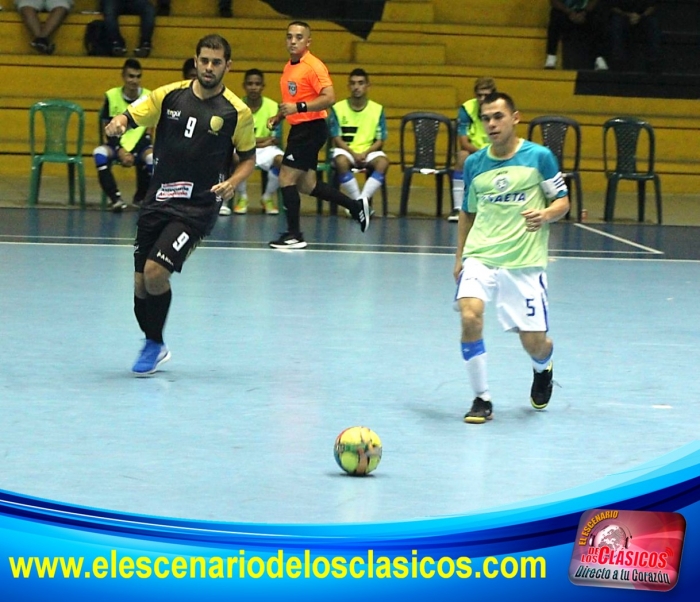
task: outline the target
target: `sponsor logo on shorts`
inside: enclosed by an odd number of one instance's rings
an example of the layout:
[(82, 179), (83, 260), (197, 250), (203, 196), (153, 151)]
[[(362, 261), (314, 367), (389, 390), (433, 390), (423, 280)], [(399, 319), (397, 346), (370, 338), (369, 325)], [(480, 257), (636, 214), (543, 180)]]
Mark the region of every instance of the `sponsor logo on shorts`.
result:
[(187, 199), (191, 198), (193, 187), (193, 182), (174, 182), (172, 183), (165, 183), (161, 185), (155, 196), (156, 200), (162, 202), (178, 198), (183, 199)]
[(607, 509), (596, 509), (582, 513), (569, 567), (569, 580), (577, 585), (658, 591), (669, 591), (677, 583), (686, 528), (685, 518), (681, 514), (670, 512), (654, 512)]
[(173, 262), (164, 254), (160, 251), (157, 251), (156, 256), (157, 258), (171, 266), (173, 266)]

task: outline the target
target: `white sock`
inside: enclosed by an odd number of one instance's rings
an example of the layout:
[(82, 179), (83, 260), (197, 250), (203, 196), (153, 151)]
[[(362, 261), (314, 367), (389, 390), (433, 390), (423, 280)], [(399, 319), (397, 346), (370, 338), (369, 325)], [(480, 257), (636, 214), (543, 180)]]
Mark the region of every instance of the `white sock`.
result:
[(273, 173), (273, 169), (267, 172), (267, 184), (263, 196), (263, 200), (268, 200), (273, 199), (279, 187), (279, 178), (278, 174)]
[(476, 395), (486, 401), (491, 401), (491, 396), (488, 388), (487, 379), (487, 354), (483, 353), (469, 359), (465, 363), (472, 388)]
[(461, 209), (463, 204), (464, 188), (464, 180), (460, 178), (453, 178), (453, 193), (455, 209)]
[(367, 179), (361, 193), (361, 197), (369, 199), (373, 197), (376, 192), (380, 189), (382, 185), (382, 181), (372, 176)]
[(356, 179), (353, 177), (346, 182), (340, 184), (340, 190), (352, 199), (356, 199), (360, 198), (360, 191), (359, 186)]

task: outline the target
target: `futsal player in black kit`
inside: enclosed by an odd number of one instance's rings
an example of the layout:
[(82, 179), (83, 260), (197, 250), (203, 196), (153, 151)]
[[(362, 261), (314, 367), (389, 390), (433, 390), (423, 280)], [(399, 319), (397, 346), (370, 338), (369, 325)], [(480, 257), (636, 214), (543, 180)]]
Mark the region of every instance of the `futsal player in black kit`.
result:
[[(134, 313), (147, 341), (131, 370), (137, 376), (149, 376), (172, 356), (163, 339), (163, 332), (172, 297), (170, 278), (174, 271), (180, 272), (185, 261), (201, 240), (211, 232), (222, 203), (232, 197), (237, 186), (251, 174), (254, 168), (256, 143), (252, 113), (245, 103), (223, 85), (222, 80), (231, 65), (231, 47), (223, 37), (213, 34), (201, 39), (197, 45), (195, 59), (197, 79), (172, 83), (156, 89), (149, 95), (129, 106), (125, 113), (114, 117), (105, 129), (106, 136), (120, 136), (127, 128), (139, 126), (156, 127), (153, 176), (146, 196), (141, 205), (134, 248)], [(233, 150), (240, 161), (231, 175)]]

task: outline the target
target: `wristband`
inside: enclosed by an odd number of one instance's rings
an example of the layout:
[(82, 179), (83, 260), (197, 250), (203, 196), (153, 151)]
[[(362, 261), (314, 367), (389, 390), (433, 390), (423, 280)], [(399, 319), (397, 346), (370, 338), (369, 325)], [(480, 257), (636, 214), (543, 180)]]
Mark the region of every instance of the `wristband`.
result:
[(299, 113), (303, 113), (308, 111), (307, 104), (306, 102), (297, 102), (296, 105), (297, 110)]

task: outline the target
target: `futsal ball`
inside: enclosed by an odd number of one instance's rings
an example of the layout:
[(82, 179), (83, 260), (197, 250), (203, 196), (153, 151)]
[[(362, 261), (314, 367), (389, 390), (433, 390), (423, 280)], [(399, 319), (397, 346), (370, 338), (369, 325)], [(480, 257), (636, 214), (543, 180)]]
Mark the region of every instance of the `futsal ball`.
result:
[(345, 472), (351, 475), (360, 476), (368, 474), (378, 467), (382, 454), (382, 445), (379, 436), (369, 428), (361, 426), (356, 426), (345, 429), (337, 436), (334, 447), (334, 454), (336, 462)]

